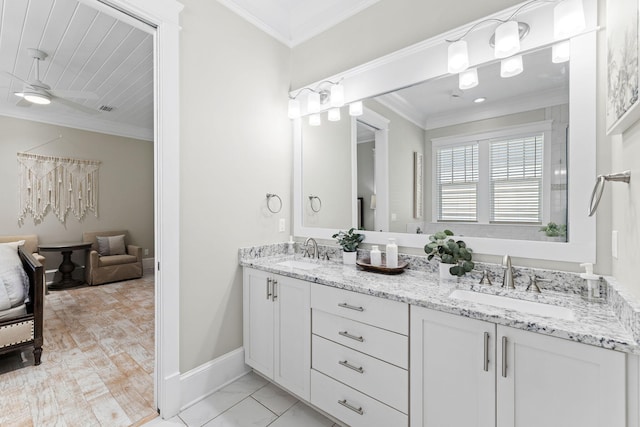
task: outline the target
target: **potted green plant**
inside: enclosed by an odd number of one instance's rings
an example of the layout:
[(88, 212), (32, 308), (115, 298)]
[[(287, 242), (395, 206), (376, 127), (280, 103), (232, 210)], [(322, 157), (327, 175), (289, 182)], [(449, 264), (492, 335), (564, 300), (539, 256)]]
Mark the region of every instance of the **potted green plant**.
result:
[(567, 228), (565, 224), (561, 224), (559, 225), (554, 222), (549, 222), (547, 225), (540, 228), (539, 231), (545, 233), (545, 236), (553, 238), (552, 240), (559, 240), (555, 238), (561, 237), (563, 238), (566, 237)]
[(351, 228), (346, 232), (344, 231), (340, 231), (332, 236), (332, 237), (336, 239), (338, 243), (343, 249), (343, 262), (346, 264), (355, 264), (357, 255), (357, 250), (359, 243), (363, 241), (365, 237), (363, 234), (355, 233), (355, 228)]
[(429, 242), (424, 248), (425, 253), (427, 253), (429, 262), (435, 257), (440, 260), (440, 277), (445, 279), (448, 275), (460, 277), (471, 271), (474, 267), (472, 260), (472, 249), (467, 247), (465, 242), (461, 240), (457, 241), (450, 237), (455, 234), (449, 230), (445, 230), (429, 236)]

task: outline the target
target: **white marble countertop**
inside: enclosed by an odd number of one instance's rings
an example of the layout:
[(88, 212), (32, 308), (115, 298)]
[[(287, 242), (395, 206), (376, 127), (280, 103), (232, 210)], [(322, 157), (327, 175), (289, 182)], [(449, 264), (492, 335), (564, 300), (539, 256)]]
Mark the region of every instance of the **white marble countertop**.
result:
[[(609, 304), (605, 302), (590, 302), (575, 294), (545, 290), (539, 295), (522, 289), (506, 290), (495, 284), (491, 286), (480, 285), (468, 278), (463, 278), (457, 282), (440, 282), (438, 275), (428, 271), (406, 270), (400, 275), (385, 275), (360, 270), (354, 265), (345, 265), (331, 261), (303, 260), (320, 264), (318, 268), (307, 270), (278, 265), (281, 261), (292, 260), (295, 256), (274, 255), (254, 258), (247, 257), (239, 259), (241, 265), (325, 285), (366, 294), (503, 325), (629, 353), (640, 354), (640, 345), (635, 341), (631, 332), (624, 327)], [(530, 314), (489, 305), (449, 298), (454, 289), (463, 289), (507, 296), (513, 298), (540, 302), (570, 308), (575, 315), (575, 320), (566, 320)]]

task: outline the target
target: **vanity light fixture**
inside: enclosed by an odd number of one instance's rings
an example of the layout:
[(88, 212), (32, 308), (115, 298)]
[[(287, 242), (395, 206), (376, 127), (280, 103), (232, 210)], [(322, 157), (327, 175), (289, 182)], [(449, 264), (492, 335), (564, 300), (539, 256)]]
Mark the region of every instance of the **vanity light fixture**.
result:
[(466, 40), (457, 40), (449, 45), (448, 50), (448, 72), (453, 74), (461, 72), (467, 69), (469, 65), (468, 49)]
[(362, 101), (356, 101), (358, 102), (351, 103), (349, 106), (349, 115), (354, 117), (363, 115), (363, 106)]
[(288, 117), (291, 119), (296, 119), (300, 117), (301, 115), (300, 102), (296, 99), (292, 99), (290, 98), (288, 102)]
[(344, 87), (339, 83), (331, 86), (330, 93), (330, 106), (338, 108), (344, 106)]
[(503, 59), (501, 62), (500, 73), (501, 77), (506, 78), (515, 76), (523, 72), (523, 63), (521, 55), (516, 55), (511, 57)]
[(312, 114), (318, 113), (320, 110), (320, 101), (321, 103), (320, 93), (312, 91), (308, 96), (307, 99), (307, 111)]
[(554, 8), (554, 36), (556, 40), (559, 40), (571, 37), (579, 33), (584, 30), (586, 26), (585, 22), (584, 9), (582, 0), (561, 0)]
[[(496, 28), (494, 35), (494, 54), (496, 58), (505, 58), (514, 55), (520, 51), (520, 38), (519, 22), (511, 20), (501, 24)], [(528, 24), (527, 26), (527, 32), (528, 30)]]
[(328, 112), (328, 120), (331, 121), (339, 121), (341, 117), (340, 110), (341, 109), (337, 107), (335, 108), (331, 108)]
[(471, 68), (464, 71), (459, 74), (459, 90), (465, 90), (470, 89), (477, 86), (479, 82), (477, 68)]
[(316, 114), (311, 114), (309, 117), (309, 125), (312, 126), (320, 126), (321, 124), (321, 117), (319, 113), (314, 113)]
[(330, 106), (336, 108), (344, 105), (344, 88), (341, 84), (341, 80), (336, 82), (327, 80), (320, 83), (314, 88), (306, 87), (301, 89), (293, 96), (289, 95), (288, 110), (288, 118), (293, 119), (300, 118), (302, 114), (300, 102), (297, 98), (304, 92), (308, 91), (306, 110), (306, 114), (317, 114), (322, 110)]

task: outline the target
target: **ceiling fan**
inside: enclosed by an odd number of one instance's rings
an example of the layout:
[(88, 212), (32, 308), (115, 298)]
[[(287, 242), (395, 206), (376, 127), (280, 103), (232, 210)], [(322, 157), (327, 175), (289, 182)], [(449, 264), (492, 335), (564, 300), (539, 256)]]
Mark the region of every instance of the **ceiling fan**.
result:
[(61, 104), (87, 114), (97, 114), (100, 112), (96, 109), (92, 109), (66, 98), (97, 99), (97, 95), (91, 92), (72, 91), (64, 90), (53, 90), (51, 87), (40, 80), (39, 71), (39, 62), (45, 59), (48, 55), (43, 51), (33, 48), (28, 48), (27, 51), (34, 61), (35, 75), (35, 79), (30, 81), (21, 78), (7, 71), (3, 73), (12, 79), (16, 79), (24, 83), (22, 91), (12, 93), (21, 98), (15, 105), (22, 107), (29, 107), (33, 104), (42, 105), (47, 105), (53, 102)]

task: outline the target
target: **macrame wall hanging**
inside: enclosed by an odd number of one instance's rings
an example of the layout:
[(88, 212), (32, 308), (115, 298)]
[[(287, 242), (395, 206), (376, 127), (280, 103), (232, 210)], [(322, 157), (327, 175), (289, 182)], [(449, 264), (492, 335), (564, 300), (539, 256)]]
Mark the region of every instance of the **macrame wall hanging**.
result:
[(50, 211), (64, 224), (69, 210), (79, 220), (83, 219), (87, 211), (92, 211), (98, 217), (98, 193), (99, 161), (95, 161), (37, 155), (26, 153), (17, 153), (19, 176), (19, 206), (18, 223), (23, 224), (26, 216), (30, 213), (36, 223), (42, 222), (46, 214)]

